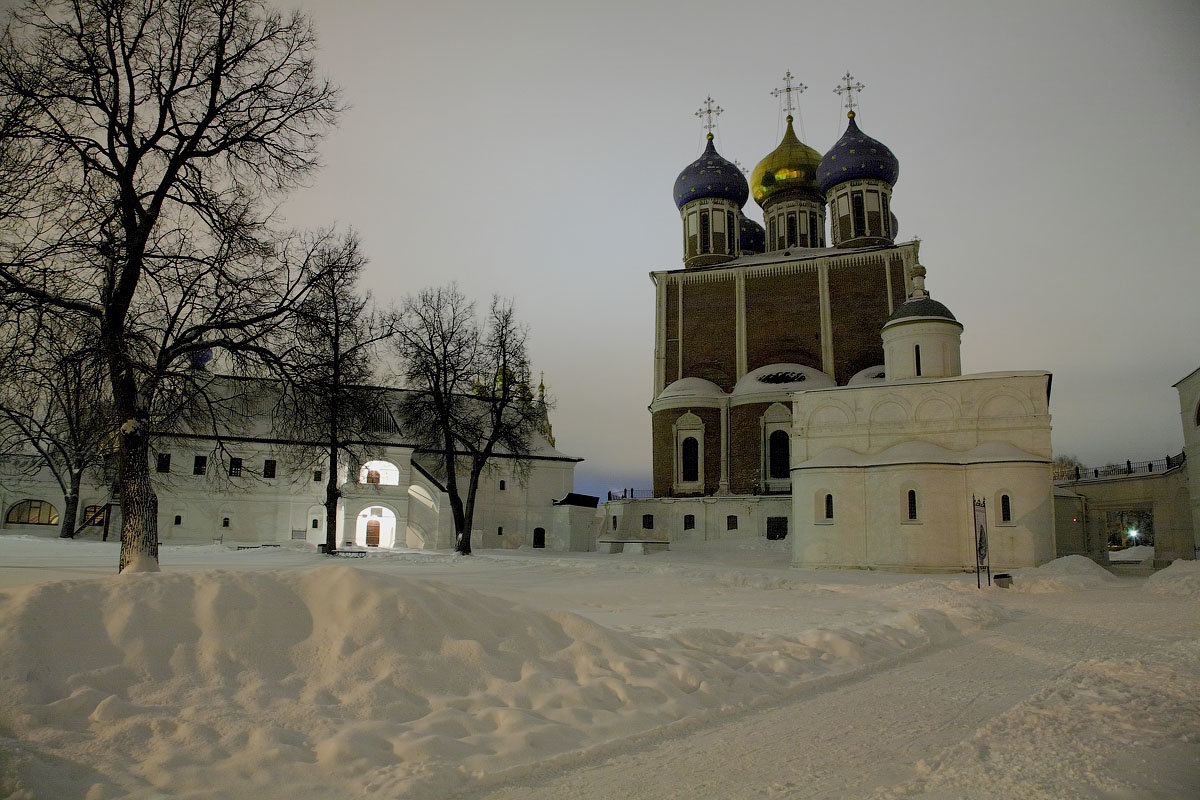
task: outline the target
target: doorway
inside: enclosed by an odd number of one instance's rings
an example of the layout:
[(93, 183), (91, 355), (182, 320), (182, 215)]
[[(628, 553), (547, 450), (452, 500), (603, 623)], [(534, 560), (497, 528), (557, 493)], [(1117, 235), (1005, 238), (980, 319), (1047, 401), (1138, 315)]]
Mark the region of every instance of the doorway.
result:
[(533, 548), (545, 548), (545, 528), (539, 527), (533, 531)]

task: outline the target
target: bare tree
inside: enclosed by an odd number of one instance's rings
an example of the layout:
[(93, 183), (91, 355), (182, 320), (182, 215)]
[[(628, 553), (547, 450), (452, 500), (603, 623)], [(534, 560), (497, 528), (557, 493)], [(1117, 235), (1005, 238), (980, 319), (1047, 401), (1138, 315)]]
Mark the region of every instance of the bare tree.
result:
[(363, 447), (379, 434), (396, 432), (395, 422), (386, 407), (383, 390), (370, 385), (375, 374), (374, 363), (378, 344), (389, 336), (390, 326), (373, 308), (369, 296), (358, 292), (357, 282), (365, 262), (354, 234), (339, 236), (326, 232), (317, 235), (311, 254), (318, 262), (310, 291), (288, 324), (292, 345), (279, 354), (287, 375), (276, 416), (278, 429), (297, 442), (291, 452), (307, 466), (323, 463), (325, 469), (326, 551), (332, 553), (336, 547), (337, 508), (341, 493), (338, 482), (343, 455), (351, 465), (362, 459)]
[(393, 341), (402, 366), (401, 375), (410, 390), (403, 404), (402, 425), (425, 449), (438, 457), (449, 496), (456, 532), (456, 551), (467, 555), (471, 552), (470, 536), (479, 481), (490, 460), (500, 452), (520, 463), (545, 417), (544, 408), (535, 402), (528, 383), (529, 366), (526, 348), (527, 329), (516, 321), (512, 303), (494, 296), (484, 325), (479, 325), (473, 304), (453, 285), (424, 291), (404, 302)]
[(259, 0), (28, 0), (13, 15), (0, 44), (0, 230), (0, 302), (94, 319), (119, 431), (118, 464), (123, 523), (120, 568), (158, 569), (157, 500), (149, 478), (148, 447), (156, 419), (176, 401), (193, 398), (212, 382), (195, 383), (187, 366), (194, 353), (220, 352), (231, 369), (247, 371), (273, 359), (271, 337), (304, 296), (312, 277), (308, 260), (286, 258), (269, 223), (277, 195), (301, 181), (317, 166), (315, 144), (340, 111), (337, 90), (314, 73), (314, 35), (306, 17), (273, 13)]
[(37, 454), (30, 464), (39, 471), (44, 468), (52, 475), (63, 493), (60, 537), (69, 538), (75, 535), (81, 485), (85, 471), (101, 466), (112, 439), (111, 406), (104, 390), (103, 364), (95, 358), (89, 320), (53, 317), (37, 319), (5, 319), (5, 358), (0, 363), (0, 423), (0, 452)]

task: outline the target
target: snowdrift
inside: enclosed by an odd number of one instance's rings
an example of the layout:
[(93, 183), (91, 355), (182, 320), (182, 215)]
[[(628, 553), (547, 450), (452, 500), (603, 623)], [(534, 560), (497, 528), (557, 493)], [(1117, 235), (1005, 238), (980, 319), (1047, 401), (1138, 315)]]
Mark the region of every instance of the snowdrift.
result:
[(1147, 583), (1147, 589), (1154, 594), (1194, 599), (1200, 599), (1200, 561), (1179, 559), (1173, 562), (1166, 568), (1150, 576)]
[(1010, 591), (1033, 594), (1040, 594), (1101, 588), (1117, 580), (1113, 575), (1090, 559), (1081, 555), (1069, 555), (1054, 560), (1035, 568), (1025, 568), (1012, 571), (1013, 583)]
[(995, 604), (934, 584), (910, 588), (871, 625), (850, 629), (818, 629), (794, 638), (691, 628), (660, 639), (620, 633), (570, 613), (533, 611), (480, 593), (419, 579), (376, 574), (343, 565), (303, 571), (160, 573), (40, 584), (0, 594), (0, 797), (225, 797), (288, 798), (445, 796), (667, 726), (696, 724), (716, 714), (766, 704), (821, 680), (869, 669), (997, 621)]

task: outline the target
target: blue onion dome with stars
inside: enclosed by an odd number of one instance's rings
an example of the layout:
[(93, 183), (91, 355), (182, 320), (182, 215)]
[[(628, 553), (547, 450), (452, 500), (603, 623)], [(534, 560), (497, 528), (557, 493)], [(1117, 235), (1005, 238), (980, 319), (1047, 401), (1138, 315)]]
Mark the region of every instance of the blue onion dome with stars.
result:
[(739, 213), (739, 236), (740, 252), (745, 253), (752, 253), (756, 254), (765, 252), (765, 230), (761, 225)]
[(749, 190), (746, 180), (738, 167), (718, 154), (713, 143), (713, 135), (708, 133), (706, 149), (700, 157), (681, 172), (675, 181), (673, 194), (677, 208), (682, 208), (685, 204), (694, 200), (708, 198), (719, 198), (733, 201), (740, 209), (747, 201)]
[(898, 160), (887, 146), (865, 134), (858, 128), (854, 112), (850, 111), (848, 115), (849, 121), (846, 131), (834, 146), (823, 157), (817, 170), (817, 181), (822, 192), (827, 192), (833, 187), (848, 180), (867, 179), (879, 180), (893, 187), (898, 179), (899, 167)]
[(821, 159), (820, 154), (797, 138), (792, 125), (793, 118), (789, 113), (785, 133), (779, 146), (760, 161), (753, 171), (750, 182), (752, 195), (757, 204), (764, 209), (773, 198), (788, 195), (800, 194), (822, 199), (818, 194), (815, 176)]

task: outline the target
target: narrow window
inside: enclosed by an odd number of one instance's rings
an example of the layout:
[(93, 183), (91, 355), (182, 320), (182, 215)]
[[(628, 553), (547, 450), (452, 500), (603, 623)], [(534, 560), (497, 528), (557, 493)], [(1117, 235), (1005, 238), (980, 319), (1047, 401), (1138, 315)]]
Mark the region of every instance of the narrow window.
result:
[(497, 531), (497, 535), (502, 537), (503, 533), (503, 528), (502, 526), (498, 526)]
[(691, 530), (695, 528), (695, 516), (690, 514), (684, 516), (683, 526), (684, 530)]
[(768, 440), (769, 458), (769, 475), (771, 479), (785, 479), (789, 477), (789, 439), (786, 431), (779, 429), (771, 433)]
[(313, 482), (321, 482), (323, 479), (323, 474), (322, 470), (313, 470)]
[(727, 518), (727, 530), (738, 530), (738, 519), (736, 515), (728, 515)]
[(264, 460), (263, 474), (264, 478), (272, 479), (276, 477), (276, 468), (277, 464), (276, 460), (270, 459)]
[(617, 517), (613, 515), (612, 520), (612, 530), (616, 531), (617, 527)]
[(312, 529), (318, 529), (319, 527), (319, 519), (316, 518), (312, 519), (311, 524)]
[(1010, 496), (1006, 494), (1001, 496), (1001, 520), (1006, 523), (1011, 522), (1011, 509)]
[(772, 217), (769, 222), (769, 249), (780, 249), (776, 241), (778, 237), (778, 232), (777, 217)]
[(171, 453), (157, 453), (156, 471), (159, 473), (169, 473), (170, 471)]
[(241, 475), (243, 462), (242, 458), (235, 457), (231, 457), (229, 465), (229, 475), (235, 477)]
[(686, 482), (694, 482), (699, 480), (698, 465), (699, 452), (697, 439), (693, 437), (688, 437), (683, 440), (681, 448), (681, 481)]
[(797, 222), (797, 217), (795, 212), (789, 212), (786, 218), (787, 240), (787, 247), (797, 246), (798, 231)]
[(182, 519), (181, 515), (175, 515), (174, 520), (174, 525), (178, 526), (182, 524)]
[(711, 248), (710, 236), (711, 232), (710, 217), (708, 211), (700, 211), (700, 253), (706, 253), (710, 252)]
[(885, 236), (892, 237), (893, 233), (891, 229), (891, 222), (888, 197), (884, 192), (881, 196), (881, 201), (882, 213), (881, 211), (883, 229)]
[(811, 212), (808, 215), (809, 228), (808, 243), (808, 247), (820, 247), (818, 232), (818, 214)]
[(207, 456), (199, 455), (194, 458), (193, 474), (198, 476), (206, 474), (207, 466)]
[(922, 375), (920, 347), (919, 345), (914, 345), (915, 372), (918, 377)]
[(727, 210), (726, 214), (727, 238), (728, 243), (727, 252), (732, 254), (738, 251), (740, 239), (738, 226), (733, 212)]
[(852, 214), (853, 236), (858, 237), (866, 234), (864, 201), (862, 192), (852, 192), (851, 196)]
[(652, 530), (654, 526), (654, 518), (652, 514), (644, 514), (642, 517), (642, 528), (646, 530)]
[(909, 490), (907, 494), (908, 512), (908, 519), (914, 521), (918, 519), (917, 514), (917, 495), (915, 490)]
[(505, 491), (506, 489), (506, 484), (505, 480), (500, 480), (499, 483), (499, 490), (501, 491)]
[(832, 494), (826, 494), (824, 499), (825, 513), (825, 519), (830, 520), (834, 519), (834, 503)]
[(226, 517), (224, 517), (222, 521), (222, 528), (229, 528), (230, 526), (230, 518)]

